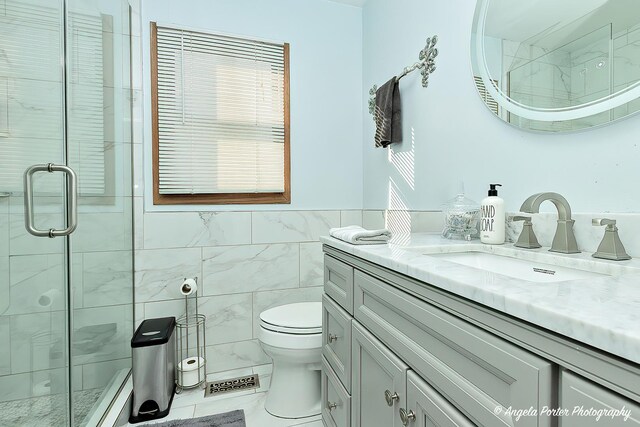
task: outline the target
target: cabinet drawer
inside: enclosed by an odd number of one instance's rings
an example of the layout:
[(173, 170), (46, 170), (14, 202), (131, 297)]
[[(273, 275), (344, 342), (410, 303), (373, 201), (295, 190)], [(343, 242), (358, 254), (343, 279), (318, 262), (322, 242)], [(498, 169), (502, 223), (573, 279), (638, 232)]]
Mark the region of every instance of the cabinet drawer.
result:
[(351, 413), (351, 398), (344, 388), (324, 357), (323, 356), (322, 361), (321, 400), (321, 409), (323, 423), (328, 427), (350, 427)]
[(474, 423), (485, 426), (500, 425), (537, 426), (549, 426), (553, 421), (548, 417), (522, 417), (516, 422), (514, 413), (502, 410), (496, 412), (496, 407), (519, 409), (553, 407), (554, 402), (552, 389), (555, 371), (550, 363), (442, 310), (362, 272), (356, 271), (354, 281), (354, 317), (388, 346), (434, 387), (438, 392), (455, 405)]
[(322, 353), (348, 392), (352, 391), (351, 390), (351, 316), (328, 297), (323, 294), (323, 346)]
[[(568, 411), (568, 415), (560, 417), (560, 427), (607, 427), (612, 426), (640, 426), (640, 404), (632, 401), (573, 373), (569, 371), (563, 371), (561, 375), (560, 398), (560, 408)], [(592, 408), (596, 410), (621, 410), (630, 411), (630, 415), (626, 421), (624, 415), (615, 417), (602, 415), (598, 421), (596, 416), (585, 412)]]
[(327, 294), (343, 308), (349, 313), (353, 315), (353, 282), (354, 268), (327, 255), (324, 255), (324, 289)]
[(434, 426), (445, 427), (474, 427), (474, 425), (456, 408), (445, 399), (413, 371), (407, 372), (407, 414), (412, 414), (415, 418), (415, 423), (412, 427), (430, 427)]

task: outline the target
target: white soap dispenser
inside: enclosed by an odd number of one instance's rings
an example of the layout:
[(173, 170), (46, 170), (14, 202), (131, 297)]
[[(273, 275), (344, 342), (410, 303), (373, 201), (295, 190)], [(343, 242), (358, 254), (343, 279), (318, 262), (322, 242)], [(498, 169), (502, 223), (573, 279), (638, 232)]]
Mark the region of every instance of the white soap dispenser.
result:
[(481, 242), (487, 244), (503, 244), (505, 241), (505, 217), (504, 200), (498, 196), (497, 186), (503, 186), (500, 184), (490, 184), (490, 188), (488, 192), (488, 197), (482, 200), (481, 205), (481, 212), (480, 235)]

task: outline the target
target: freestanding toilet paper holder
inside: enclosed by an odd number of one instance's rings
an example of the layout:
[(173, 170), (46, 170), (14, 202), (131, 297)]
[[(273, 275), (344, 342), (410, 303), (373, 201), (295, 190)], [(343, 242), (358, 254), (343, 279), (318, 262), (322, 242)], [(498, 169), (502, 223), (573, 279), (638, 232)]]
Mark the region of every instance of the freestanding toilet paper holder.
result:
[(176, 392), (180, 393), (183, 389), (190, 389), (206, 386), (206, 358), (205, 353), (206, 345), (205, 328), (206, 316), (198, 313), (197, 278), (183, 280), (181, 291), (185, 298), (185, 314), (176, 320)]

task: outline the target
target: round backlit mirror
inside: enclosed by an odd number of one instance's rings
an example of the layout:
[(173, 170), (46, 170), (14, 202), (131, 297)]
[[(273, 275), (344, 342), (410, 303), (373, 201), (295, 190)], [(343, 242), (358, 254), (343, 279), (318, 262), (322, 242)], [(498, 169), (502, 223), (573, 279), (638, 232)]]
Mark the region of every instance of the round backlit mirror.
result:
[(491, 111), (504, 121), (523, 129), (545, 132), (557, 132), (578, 130), (605, 124), (640, 111), (640, 8), (637, 0), (477, 0), (471, 43), (471, 60), (475, 82), (479, 93)]

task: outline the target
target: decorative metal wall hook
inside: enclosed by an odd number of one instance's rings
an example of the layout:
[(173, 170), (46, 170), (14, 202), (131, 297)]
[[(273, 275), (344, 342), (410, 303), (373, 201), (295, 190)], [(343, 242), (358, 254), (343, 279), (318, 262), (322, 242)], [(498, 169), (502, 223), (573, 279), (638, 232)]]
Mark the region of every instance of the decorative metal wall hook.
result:
[(377, 85), (374, 84), (370, 90), (369, 91), (370, 98), (369, 99), (368, 105), (369, 109), (369, 113), (373, 115), (375, 110), (376, 102), (375, 103), (377, 89), (378, 89)]
[[(424, 88), (427, 88), (429, 83), (429, 76), (436, 70), (435, 59), (438, 55), (438, 49), (435, 47), (438, 41), (437, 35), (432, 36), (434, 37), (427, 38), (425, 46), (419, 53), (419, 61), (412, 65), (405, 67), (397, 77), (398, 80), (417, 69), (421, 70), (422, 79), (421, 83)], [(368, 105), (369, 107), (369, 113), (373, 115), (375, 110), (375, 100), (376, 92), (378, 88), (377, 85), (373, 85), (369, 92), (370, 97)]]

